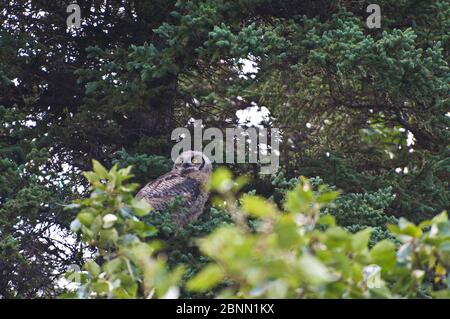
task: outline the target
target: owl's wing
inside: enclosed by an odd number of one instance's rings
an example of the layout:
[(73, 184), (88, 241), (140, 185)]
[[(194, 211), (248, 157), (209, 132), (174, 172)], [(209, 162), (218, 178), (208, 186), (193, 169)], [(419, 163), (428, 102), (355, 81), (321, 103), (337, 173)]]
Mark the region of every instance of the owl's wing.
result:
[(188, 177), (181, 176), (176, 173), (170, 172), (149, 183), (139, 191), (136, 197), (143, 199), (149, 203), (155, 210), (163, 210), (166, 204), (178, 196), (182, 197), (184, 207), (189, 207), (194, 204), (201, 193), (201, 186), (199, 182)]

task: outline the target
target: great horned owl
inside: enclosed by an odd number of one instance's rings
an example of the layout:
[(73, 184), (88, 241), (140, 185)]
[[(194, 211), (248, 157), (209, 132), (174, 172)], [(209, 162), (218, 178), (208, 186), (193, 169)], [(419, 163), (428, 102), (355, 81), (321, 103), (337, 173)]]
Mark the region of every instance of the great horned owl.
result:
[(181, 197), (183, 211), (172, 216), (174, 223), (178, 226), (182, 227), (196, 220), (202, 213), (206, 202), (208, 198), (208, 194), (204, 187), (212, 171), (212, 166), (211, 162), (202, 152), (194, 151), (186, 151), (179, 155), (175, 162), (172, 170), (166, 174), (149, 183), (139, 191), (136, 197), (146, 201), (157, 211), (163, 210), (170, 201), (174, 200), (177, 196)]

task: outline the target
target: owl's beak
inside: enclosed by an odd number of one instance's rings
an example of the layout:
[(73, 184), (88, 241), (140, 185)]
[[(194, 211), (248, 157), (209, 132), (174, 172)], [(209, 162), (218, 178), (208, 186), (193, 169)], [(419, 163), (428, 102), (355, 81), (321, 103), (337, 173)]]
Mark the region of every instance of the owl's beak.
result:
[(190, 163), (184, 162), (182, 165), (183, 168), (188, 168), (192, 166)]

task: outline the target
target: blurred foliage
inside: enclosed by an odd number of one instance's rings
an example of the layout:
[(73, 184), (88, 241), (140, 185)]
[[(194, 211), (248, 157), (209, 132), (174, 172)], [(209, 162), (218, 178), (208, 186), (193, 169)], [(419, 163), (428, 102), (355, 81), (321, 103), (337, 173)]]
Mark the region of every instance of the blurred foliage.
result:
[[(156, 254), (164, 244), (151, 238), (158, 229), (140, 220), (151, 214), (149, 205), (131, 196), (136, 184), (125, 182), (131, 178), (130, 167), (118, 170), (116, 165), (109, 172), (94, 160), (94, 171), (85, 173), (92, 187), (90, 198), (77, 201), (67, 209), (79, 208), (78, 215), (71, 225), (73, 230), (81, 233), (83, 242), (97, 249), (95, 258), (87, 260), (78, 276), (68, 272), (67, 277), (80, 279), (76, 292), (62, 294), (62, 297), (97, 298), (178, 298), (181, 284), (189, 291), (212, 297), (243, 298), (412, 298), (450, 298), (450, 223), (446, 211), (416, 226), (401, 217), (397, 224), (391, 224), (387, 227), (396, 240), (383, 239), (370, 248), (371, 226), (352, 233), (337, 225), (334, 217), (320, 211), (330, 207), (340, 193), (322, 185), (315, 190), (307, 178), (302, 177), (294, 188), (286, 193), (282, 211), (274, 203), (259, 196), (245, 193), (238, 200), (234, 196), (245, 184), (242, 178), (233, 179), (232, 174), (225, 168), (216, 169), (210, 181), (210, 187), (222, 201), (222, 214), (229, 214), (233, 221), (217, 226), (211, 233), (196, 240), (205, 263), (186, 281), (181, 281), (185, 267), (190, 261), (178, 255), (178, 266), (170, 271), (163, 253)], [(377, 198), (379, 194), (365, 197), (367, 201)], [(167, 244), (171, 246), (173, 238), (168, 237)]]
[(179, 266), (171, 271), (167, 269), (164, 256), (155, 257), (156, 252), (161, 248), (161, 243), (157, 241), (145, 241), (156, 232), (156, 228), (143, 222), (141, 218), (149, 214), (151, 207), (144, 201), (135, 199), (133, 194), (137, 187), (135, 183), (125, 183), (133, 176), (130, 174), (131, 166), (119, 170), (116, 164), (109, 172), (98, 161), (93, 161), (93, 170), (84, 174), (92, 186), (90, 198), (75, 201), (68, 209), (80, 208), (77, 216), (71, 224), (71, 229), (75, 232), (79, 232), (83, 243), (95, 248), (95, 259), (89, 259), (84, 263), (82, 271), (71, 271), (66, 276), (73, 280), (78, 279), (76, 292), (62, 295), (62, 297), (95, 298), (149, 298), (153, 296), (161, 298), (168, 294), (173, 297), (178, 297), (177, 284), (183, 273), (183, 267)]
[[(449, 278), (450, 254), (448, 248), (450, 241), (450, 223), (446, 212), (416, 226), (402, 217), (396, 225), (390, 225), (389, 230), (401, 243), (400, 247), (386, 238), (369, 249), (369, 241), (372, 230), (369, 226), (353, 234), (336, 225), (335, 218), (319, 211), (334, 201), (338, 193), (334, 191), (314, 192), (308, 179), (302, 178), (297, 186), (286, 194), (283, 212), (270, 202), (258, 196), (245, 195), (238, 201), (232, 201), (231, 189), (225, 190), (222, 186), (234, 183), (230, 175), (216, 171), (213, 181), (219, 175), (220, 179), (216, 180), (214, 189), (226, 198), (226, 205), (236, 222), (232, 225), (223, 226), (198, 241), (201, 251), (214, 260), (186, 284), (188, 288), (195, 291), (206, 291), (226, 280), (230, 283), (217, 296), (222, 297), (255, 298), (365, 298), (418, 297), (420, 292), (427, 291), (429, 297), (450, 297), (450, 283)], [(259, 226), (254, 230), (247, 228), (248, 218), (257, 218)], [(318, 226), (325, 226), (324, 231)], [(431, 282), (424, 279), (431, 278)]]
[[(396, 217), (388, 214), (387, 210), (395, 197), (392, 193), (392, 187), (387, 188), (372, 192), (358, 193), (349, 193), (343, 194), (337, 197), (333, 204), (321, 210), (321, 214), (328, 214), (334, 216), (338, 225), (353, 233), (357, 232), (368, 227), (372, 229), (369, 245), (372, 246), (377, 242), (384, 239), (395, 239), (388, 231), (386, 227), (390, 224), (396, 224), (398, 221)], [(287, 179), (282, 172), (272, 177), (272, 183), (275, 188), (274, 196), (276, 200), (282, 201), (286, 193), (291, 190), (300, 182), (300, 178)], [(324, 191), (334, 191), (336, 187), (324, 183), (323, 179), (319, 177), (309, 178), (309, 182), (313, 190), (317, 192), (320, 187)]]

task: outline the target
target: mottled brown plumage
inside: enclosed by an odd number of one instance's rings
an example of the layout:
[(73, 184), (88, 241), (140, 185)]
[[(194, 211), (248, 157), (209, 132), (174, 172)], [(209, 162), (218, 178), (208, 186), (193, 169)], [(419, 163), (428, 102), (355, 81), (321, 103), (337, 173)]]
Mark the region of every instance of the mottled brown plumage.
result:
[(188, 151), (182, 153), (177, 159), (172, 170), (168, 173), (149, 183), (138, 192), (137, 197), (145, 200), (157, 211), (162, 211), (170, 201), (172, 201), (179, 195), (182, 199), (182, 205), (184, 212), (175, 213), (172, 217), (176, 225), (182, 227), (196, 220), (202, 213), (206, 202), (208, 198), (208, 194), (204, 187), (211, 173), (212, 168), (211, 163), (207, 157), (202, 152)]

